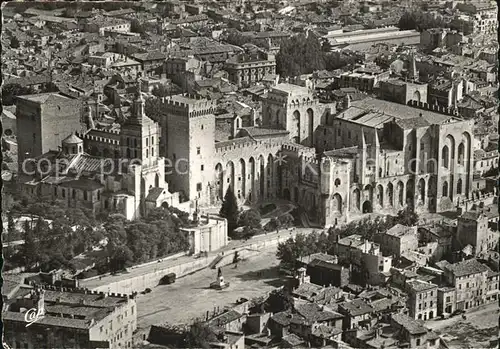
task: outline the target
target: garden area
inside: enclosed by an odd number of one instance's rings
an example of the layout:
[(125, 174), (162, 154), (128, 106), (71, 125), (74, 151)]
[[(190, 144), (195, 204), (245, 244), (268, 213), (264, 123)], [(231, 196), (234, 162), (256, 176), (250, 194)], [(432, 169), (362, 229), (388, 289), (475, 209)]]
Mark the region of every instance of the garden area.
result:
[[(82, 208), (66, 208), (63, 203), (42, 201), (23, 195), (20, 200), (13, 200), (3, 207), (7, 220), (7, 235), (9, 240), (23, 240), (19, 246), (9, 246), (4, 249), (5, 269), (24, 267), (26, 271), (39, 270), (46, 272), (56, 269), (63, 269), (75, 273), (79, 268), (83, 255), (90, 260), (98, 274), (120, 271), (134, 264), (146, 262), (188, 249), (189, 244), (188, 238), (179, 228), (190, 223), (188, 214), (175, 208), (158, 208), (149, 212), (148, 216), (136, 221), (129, 221), (121, 214), (110, 212), (96, 216), (92, 211)], [(26, 218), (21, 224), (14, 222), (21, 217)]]
[(228, 220), (228, 232), (230, 237), (234, 239), (248, 239), (254, 236), (282, 229), (286, 229), (297, 224), (300, 220), (295, 206), (289, 203), (272, 202), (260, 204), (259, 206), (245, 210), (238, 207), (236, 198), (231, 188), (228, 187), (219, 215)]

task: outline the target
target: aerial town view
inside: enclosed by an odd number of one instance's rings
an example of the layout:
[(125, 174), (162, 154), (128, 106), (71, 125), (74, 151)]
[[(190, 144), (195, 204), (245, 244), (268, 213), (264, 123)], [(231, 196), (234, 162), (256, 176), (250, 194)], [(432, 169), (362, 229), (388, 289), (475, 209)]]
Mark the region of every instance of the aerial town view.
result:
[(161, 2), (92, 1), (2, 3), (2, 247), (2, 343), (4, 349), (158, 349), (162, 348), (267, 349), (275, 348), (380, 349), (413, 348), (425, 349), (498, 348), (499, 298), (499, 136), (497, 4), (491, 0), (169, 0)]

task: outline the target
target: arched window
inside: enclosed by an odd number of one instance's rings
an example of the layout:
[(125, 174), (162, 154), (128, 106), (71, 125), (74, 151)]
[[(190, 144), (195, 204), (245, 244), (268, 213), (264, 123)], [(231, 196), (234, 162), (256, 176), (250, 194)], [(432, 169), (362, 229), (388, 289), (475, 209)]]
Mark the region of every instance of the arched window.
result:
[(76, 197), (76, 191), (77, 190), (73, 189), (72, 194), (73, 199), (77, 198)]
[(443, 184), (442, 189), (442, 196), (446, 197), (447, 195), (448, 197), (448, 184), (446, 180)]
[(448, 146), (445, 145), (442, 149), (442, 166), (446, 168), (449, 168), (449, 150)]
[(100, 200), (101, 194), (100, 196), (100, 191), (97, 191), (97, 199)]
[(146, 138), (146, 146), (149, 146), (148, 142), (149, 144), (149, 138)]
[(154, 148), (151, 148), (151, 156), (155, 156), (154, 153)]
[(148, 157), (149, 153), (148, 149), (146, 149), (146, 159)]
[(341, 182), (342, 181), (338, 178), (337, 178), (334, 183), (336, 187), (340, 186)]
[(460, 143), (459, 147), (458, 148), (458, 162), (459, 164), (463, 164), (464, 163), (464, 159), (465, 147), (463, 143)]
[(458, 195), (462, 194), (462, 179), (458, 179), (457, 184), (457, 194), (460, 194)]

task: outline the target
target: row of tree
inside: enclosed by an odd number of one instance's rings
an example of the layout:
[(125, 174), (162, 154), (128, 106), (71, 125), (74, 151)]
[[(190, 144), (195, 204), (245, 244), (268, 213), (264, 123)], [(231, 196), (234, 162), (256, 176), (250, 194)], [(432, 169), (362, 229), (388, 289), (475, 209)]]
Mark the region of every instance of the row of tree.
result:
[[(181, 226), (189, 223), (188, 214), (173, 208), (166, 209), (160, 208), (151, 211), (146, 218), (135, 221), (129, 221), (123, 216), (119, 214), (112, 214), (96, 217), (92, 211), (81, 208), (66, 208), (55, 202), (36, 202), (26, 197), (24, 201), (14, 203), (8, 217), (9, 234), (16, 234), (13, 216), (25, 216), (36, 217), (31, 222), (27, 221), (22, 230), (22, 236), (24, 243), (21, 248), (17, 251), (12, 248), (7, 251), (6, 256), (7, 261), (13, 266), (23, 266), (29, 269), (35, 268), (44, 271), (65, 267), (71, 268), (70, 261), (77, 255), (90, 250), (105, 238), (107, 242), (104, 254), (97, 258), (96, 263), (99, 272), (118, 271), (134, 263), (144, 262), (189, 249), (188, 237), (179, 230)], [(50, 226), (46, 220), (52, 220)]]
[(354, 54), (347, 52), (331, 52), (331, 46), (328, 40), (320, 41), (316, 36), (312, 35), (299, 34), (299, 35), (292, 36), (281, 43), (280, 50), (276, 57), (277, 73), (284, 77), (292, 77), (304, 74), (309, 74), (319, 70), (333, 70), (351, 66), (360, 61), (359, 58)]
[(449, 26), (449, 25), (442, 16), (435, 16), (428, 14), (430, 13), (426, 11), (420, 10), (410, 10), (405, 12), (402, 16), (399, 21), (398, 26), (401, 30), (416, 30), (421, 32), (433, 28), (445, 28)]

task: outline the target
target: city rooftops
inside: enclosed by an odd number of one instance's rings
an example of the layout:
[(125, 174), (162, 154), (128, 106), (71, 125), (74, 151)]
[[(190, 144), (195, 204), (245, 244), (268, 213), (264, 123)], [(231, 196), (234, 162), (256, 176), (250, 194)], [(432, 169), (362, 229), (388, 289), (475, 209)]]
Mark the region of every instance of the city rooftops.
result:
[(407, 281), (407, 284), (409, 288), (413, 291), (417, 292), (421, 292), (433, 289), (438, 287), (438, 286), (432, 283), (426, 282), (419, 280), (410, 280), (412, 281)]
[(415, 235), (416, 231), (416, 227), (411, 227), (405, 226), (401, 224), (397, 224), (385, 232), (385, 234), (396, 237), (401, 237), (407, 235)]
[(358, 298), (351, 301), (344, 302), (339, 304), (339, 310), (342, 310), (348, 314), (348, 315), (353, 317), (362, 315), (374, 312), (374, 308), (370, 305), (364, 300), (359, 298)]

